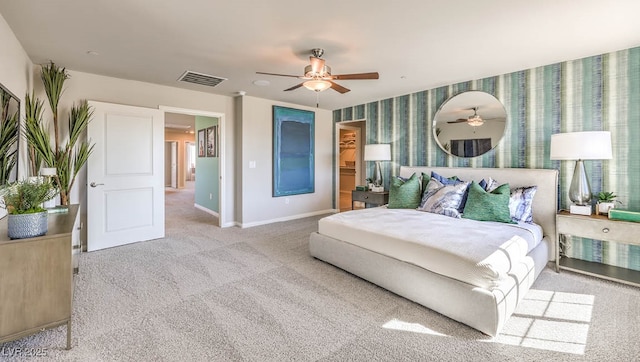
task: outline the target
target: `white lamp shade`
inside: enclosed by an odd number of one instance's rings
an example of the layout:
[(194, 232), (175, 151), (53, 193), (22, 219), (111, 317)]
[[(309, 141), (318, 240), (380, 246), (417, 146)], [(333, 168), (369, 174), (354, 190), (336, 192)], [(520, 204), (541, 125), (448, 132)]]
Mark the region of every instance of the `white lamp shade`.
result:
[(550, 160), (591, 160), (612, 159), (611, 133), (607, 131), (590, 131), (586, 132), (577, 132), (553, 134), (551, 137), (550, 156)]
[(369, 144), (365, 145), (364, 156), (364, 161), (390, 161), (391, 159), (390, 144)]
[(43, 176), (55, 176), (57, 171), (56, 168), (41, 168), (40, 171), (40, 175)]

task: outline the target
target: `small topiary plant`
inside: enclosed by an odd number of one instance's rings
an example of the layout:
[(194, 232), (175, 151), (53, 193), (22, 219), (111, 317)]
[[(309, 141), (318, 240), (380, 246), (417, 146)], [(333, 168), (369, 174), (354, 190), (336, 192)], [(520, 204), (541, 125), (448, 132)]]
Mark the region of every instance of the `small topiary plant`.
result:
[(616, 195), (612, 192), (599, 192), (597, 196), (598, 198), (598, 202), (604, 203), (605, 202), (612, 202), (612, 203), (616, 202), (621, 204), (621, 202), (617, 200), (616, 199), (617, 195)]
[(46, 210), (40, 205), (44, 202), (53, 198), (58, 194), (58, 190), (52, 181), (37, 179), (33, 181), (29, 180), (17, 181), (3, 186), (0, 190), (0, 197), (2, 197), (1, 207), (6, 208), (9, 214), (28, 214), (41, 212)]

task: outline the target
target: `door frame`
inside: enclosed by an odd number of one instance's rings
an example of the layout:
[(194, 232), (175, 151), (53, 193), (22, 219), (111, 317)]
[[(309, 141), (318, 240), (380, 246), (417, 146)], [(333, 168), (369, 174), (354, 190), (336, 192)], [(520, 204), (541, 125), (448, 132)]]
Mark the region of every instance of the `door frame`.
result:
[(233, 222), (229, 223), (225, 223), (224, 220), (225, 202), (226, 196), (224, 192), (225, 188), (225, 159), (227, 156), (225, 150), (225, 114), (217, 112), (198, 110), (159, 105), (158, 109), (165, 113), (175, 113), (196, 116), (214, 117), (219, 119), (219, 129), (218, 131), (220, 135), (219, 139), (220, 155), (218, 166), (218, 172), (220, 176), (218, 191), (219, 199), (218, 226), (221, 228), (235, 225)]
[(366, 132), (366, 128), (353, 126), (349, 124), (364, 122), (365, 126), (367, 120), (363, 119), (349, 121), (339, 122), (335, 124), (336, 141), (334, 146), (335, 162), (335, 195), (336, 205), (333, 205), (335, 209), (340, 210), (340, 130), (344, 129), (347, 130), (356, 130), (356, 177), (355, 184), (359, 185), (363, 184), (365, 172), (364, 165), (363, 145), (365, 142), (363, 133)]

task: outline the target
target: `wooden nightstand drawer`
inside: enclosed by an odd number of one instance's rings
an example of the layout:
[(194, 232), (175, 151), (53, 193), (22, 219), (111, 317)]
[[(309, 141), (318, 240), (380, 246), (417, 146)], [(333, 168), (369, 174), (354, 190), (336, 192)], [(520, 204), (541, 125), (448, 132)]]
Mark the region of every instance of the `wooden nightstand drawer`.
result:
[(378, 206), (388, 204), (389, 194), (387, 191), (381, 192), (361, 191), (353, 190), (352, 193), (352, 209), (353, 207), (353, 202), (363, 202), (367, 205), (376, 205)]
[(640, 223), (636, 223), (616, 221), (609, 220), (604, 217), (571, 215), (570, 216), (558, 214), (557, 223), (558, 233), (568, 235), (594, 239), (640, 245), (640, 241), (637, 237), (640, 233)]

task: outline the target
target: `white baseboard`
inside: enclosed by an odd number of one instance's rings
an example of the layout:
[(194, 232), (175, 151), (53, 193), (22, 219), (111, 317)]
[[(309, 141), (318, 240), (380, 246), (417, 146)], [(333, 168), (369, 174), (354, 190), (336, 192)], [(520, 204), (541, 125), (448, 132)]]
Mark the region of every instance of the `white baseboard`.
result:
[(216, 212), (198, 204), (194, 204), (194, 207), (200, 210), (212, 215), (216, 217), (219, 217), (219, 213)]
[(237, 225), (242, 228), (246, 228), (251, 227), (279, 222), (287, 221), (309, 217), (314, 216), (331, 213), (336, 213), (340, 211), (337, 209), (326, 209), (328, 210), (323, 210), (307, 213), (278, 218), (247, 223), (241, 223)]

